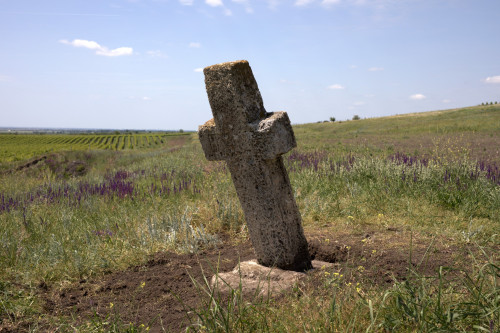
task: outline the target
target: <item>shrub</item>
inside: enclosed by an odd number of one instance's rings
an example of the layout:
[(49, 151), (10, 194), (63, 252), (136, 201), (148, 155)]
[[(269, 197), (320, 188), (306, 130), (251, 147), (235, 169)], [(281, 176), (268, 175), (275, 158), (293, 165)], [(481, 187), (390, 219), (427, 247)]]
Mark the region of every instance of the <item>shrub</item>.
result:
[(359, 115), (354, 115), (352, 119), (353, 120), (359, 120), (360, 119)]
[(335, 122), (336, 118), (335, 120), (335, 117), (330, 117), (330, 122)]

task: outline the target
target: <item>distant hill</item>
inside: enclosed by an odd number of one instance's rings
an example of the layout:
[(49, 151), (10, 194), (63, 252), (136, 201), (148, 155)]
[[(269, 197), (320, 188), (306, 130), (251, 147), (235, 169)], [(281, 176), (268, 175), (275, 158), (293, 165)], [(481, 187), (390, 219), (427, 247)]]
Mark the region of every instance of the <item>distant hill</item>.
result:
[(357, 151), (365, 147), (376, 148), (383, 154), (390, 154), (397, 151), (419, 155), (437, 149), (460, 150), (468, 152), (473, 159), (495, 161), (500, 165), (500, 105), (488, 105), (435, 111), (347, 121), (313, 123), (294, 126), (299, 148), (329, 150), (339, 149), (339, 145), (348, 150)]

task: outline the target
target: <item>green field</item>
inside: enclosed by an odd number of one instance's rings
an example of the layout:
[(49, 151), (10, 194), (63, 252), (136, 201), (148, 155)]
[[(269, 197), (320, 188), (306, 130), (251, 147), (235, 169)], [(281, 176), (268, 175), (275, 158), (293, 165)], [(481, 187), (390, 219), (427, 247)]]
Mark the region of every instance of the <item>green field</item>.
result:
[[(189, 329), (201, 332), (498, 332), (500, 327), (500, 240), (500, 106), (493, 105), (371, 119), (298, 125), (294, 126), (298, 147), (283, 156), (307, 237), (335, 268), (312, 271), (294, 290), (276, 299), (245, 299), (237, 289), (228, 300), (210, 299), (203, 291), (203, 281), (196, 281), (187, 289), (149, 289), (160, 276), (153, 270), (181, 258), (177, 271), (187, 272), (213, 250), (249, 245), (244, 217), (225, 163), (206, 161), (195, 132), (182, 135), (87, 136), (83, 135), (0, 135), (0, 152), (3, 164), (0, 176), (0, 332), (117, 332), (176, 331), (168, 304), (199, 286), (200, 304), (184, 312), (198, 316)], [(145, 275), (131, 291), (123, 287), (133, 274)], [(72, 301), (68, 292), (86, 289)], [(47, 156), (35, 164), (28, 163), (41, 155)], [(63, 304), (60, 299), (67, 296), (71, 300)]]
[(164, 147), (169, 138), (186, 134), (174, 133), (151, 133), (147, 134), (111, 134), (107, 135), (99, 134), (87, 134), (83, 135), (73, 134), (0, 134), (0, 163), (16, 161), (21, 161), (38, 156), (55, 152), (66, 151), (99, 150), (123, 150), (153, 148), (157, 149)]

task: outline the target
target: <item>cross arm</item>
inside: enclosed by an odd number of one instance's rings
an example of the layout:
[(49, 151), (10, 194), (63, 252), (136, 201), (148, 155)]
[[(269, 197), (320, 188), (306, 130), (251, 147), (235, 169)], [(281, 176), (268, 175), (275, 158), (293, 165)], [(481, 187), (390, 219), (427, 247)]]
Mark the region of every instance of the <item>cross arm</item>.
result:
[[(296, 142), (289, 118), (286, 112), (275, 112), (273, 113), (268, 113), (264, 119), (258, 120), (248, 124), (248, 131), (252, 138), (252, 154), (263, 160), (273, 159), (287, 152), (296, 147)], [(208, 160), (227, 160), (230, 156), (226, 148), (225, 140), (231, 136), (219, 132), (213, 119), (212, 119), (199, 127), (198, 133), (205, 156)]]
[(227, 158), (226, 153), (227, 153), (222, 140), (222, 135), (216, 131), (216, 127), (213, 117), (203, 125), (199, 126), (198, 133), (201, 144), (207, 160), (212, 161), (224, 160)]
[(278, 112), (268, 113), (267, 117), (257, 122), (252, 123), (251, 126), (255, 128), (253, 144), (254, 145), (255, 153), (264, 160), (273, 159), (287, 152), (296, 147), (296, 140), (290, 122), (289, 118), (286, 112)]

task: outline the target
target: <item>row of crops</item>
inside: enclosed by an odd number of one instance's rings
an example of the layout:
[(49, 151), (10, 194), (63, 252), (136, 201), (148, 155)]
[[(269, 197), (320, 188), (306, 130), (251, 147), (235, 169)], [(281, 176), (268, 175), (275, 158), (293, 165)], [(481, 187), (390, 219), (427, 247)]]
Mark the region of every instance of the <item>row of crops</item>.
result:
[(119, 150), (134, 149), (157, 148), (165, 144), (168, 138), (181, 134), (151, 133), (146, 134), (132, 134), (118, 135), (114, 134), (86, 135), (62, 134), (48, 134), (44, 135), (30, 134), (10, 134), (0, 135), (0, 162), (6, 162), (22, 160), (38, 155), (53, 152), (67, 150), (84, 150), (88, 149), (93, 150), (97, 149), (108, 150)]

